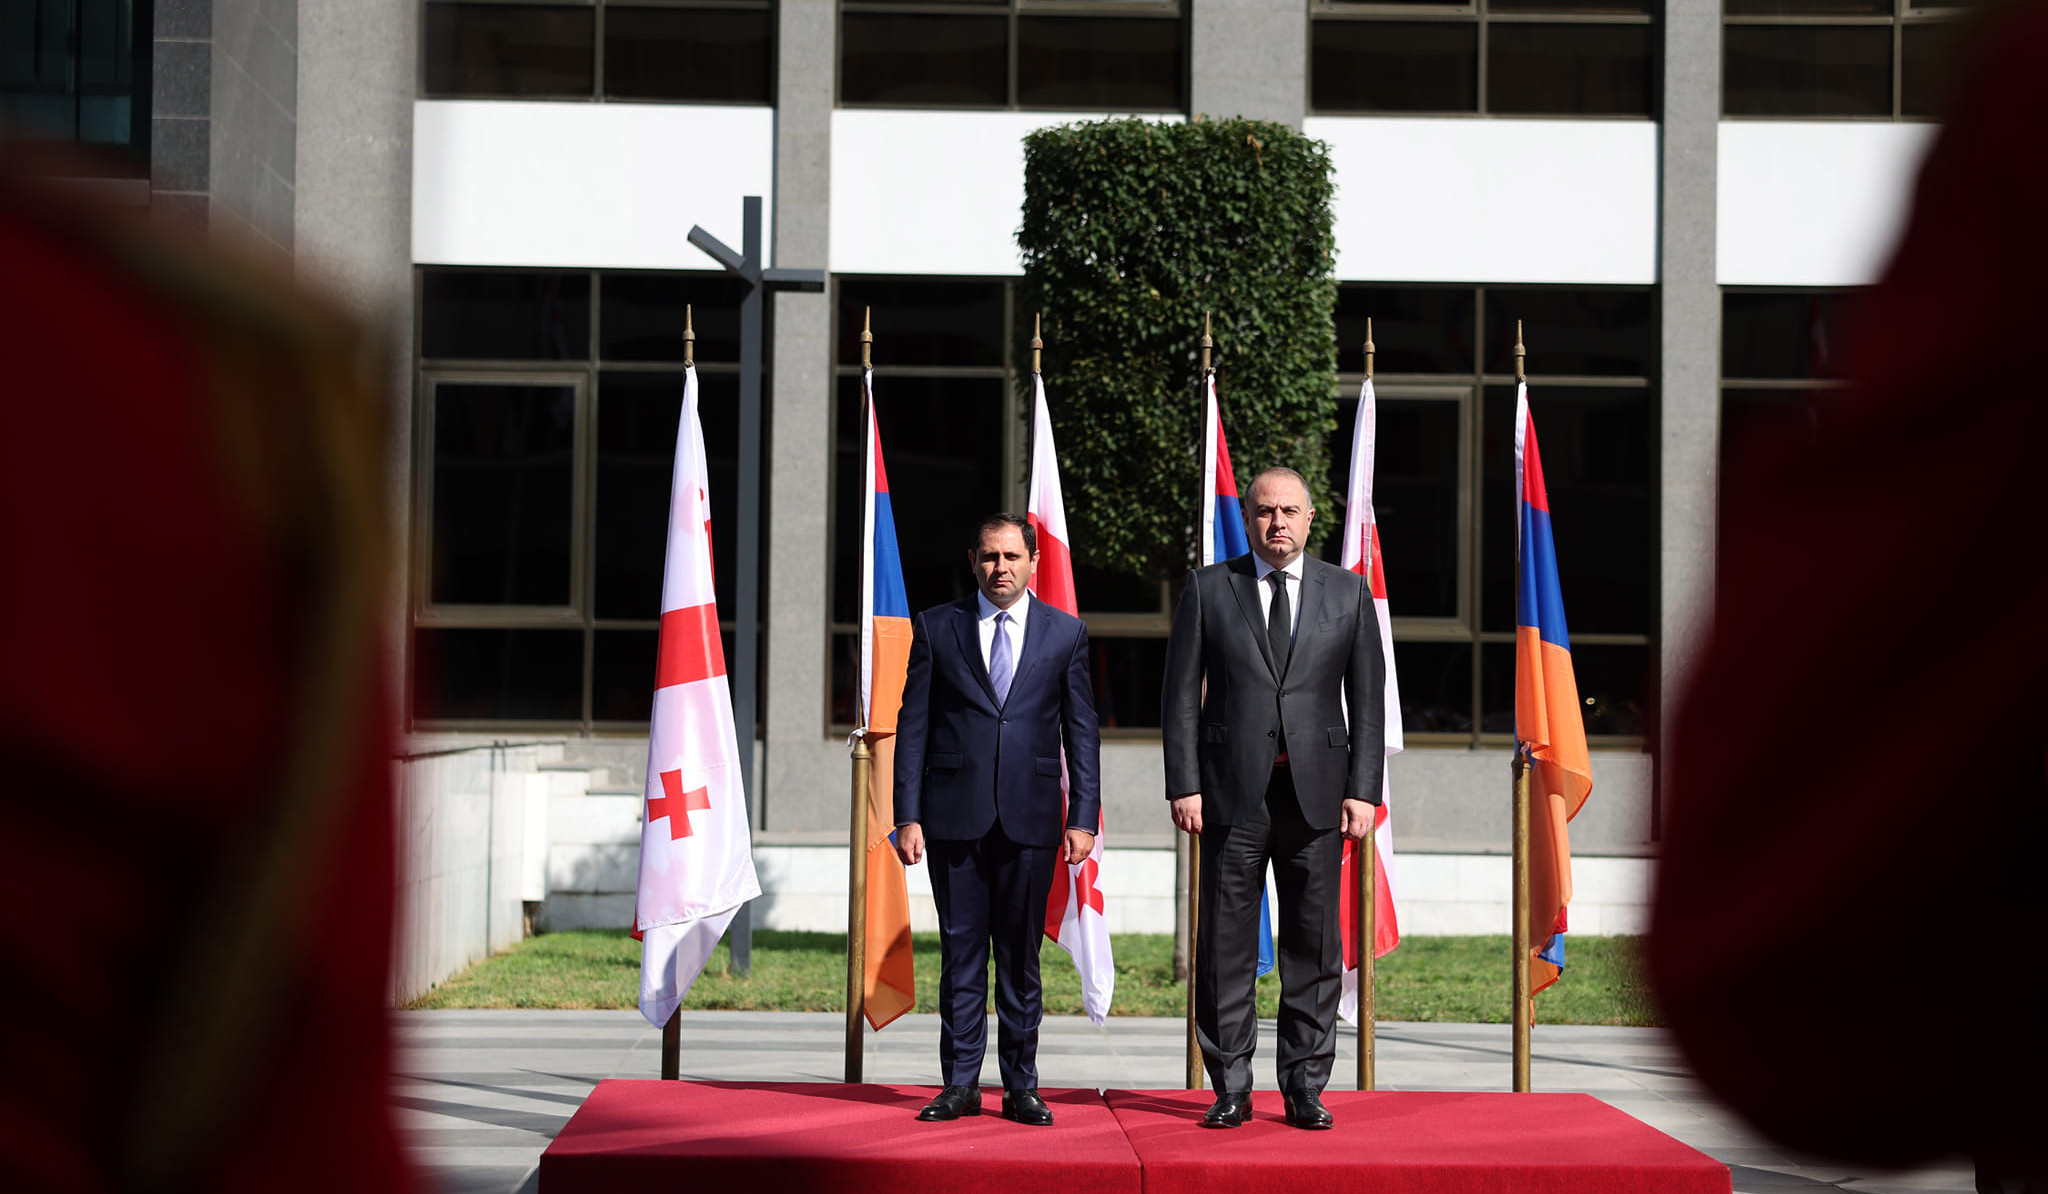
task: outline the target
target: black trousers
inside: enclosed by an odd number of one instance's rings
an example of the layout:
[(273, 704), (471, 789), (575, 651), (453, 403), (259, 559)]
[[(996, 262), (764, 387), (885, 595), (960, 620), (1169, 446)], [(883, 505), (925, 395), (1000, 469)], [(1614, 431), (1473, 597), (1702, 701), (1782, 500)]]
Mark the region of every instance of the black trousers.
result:
[(1289, 771), (1283, 767), (1274, 770), (1263, 805), (1255, 818), (1230, 827), (1205, 827), (1200, 837), (1200, 895), (1196, 969), (1196, 1031), (1210, 1081), (1217, 1092), (1246, 1092), (1253, 1088), (1251, 1063), (1256, 1044), (1256, 983), (1259, 911), (1268, 861), (1272, 862), (1279, 904), (1276, 952), (1282, 988), (1277, 1025), (1277, 1075), (1282, 1091), (1322, 1091), (1331, 1076), (1335, 1055), (1335, 1022), (1341, 994), (1342, 962), (1338, 899), (1341, 882), (1341, 835), (1337, 829), (1314, 830), (1302, 818)]
[(1005, 1090), (1036, 1089), (1035, 1052), (1042, 1015), (1039, 946), (1057, 851), (1052, 847), (1023, 846), (1009, 840), (999, 823), (979, 840), (927, 840), (927, 861), (941, 933), (939, 994), (941, 1070), (946, 1085), (977, 1085), (986, 1049), (989, 951), (994, 947), (999, 1070)]

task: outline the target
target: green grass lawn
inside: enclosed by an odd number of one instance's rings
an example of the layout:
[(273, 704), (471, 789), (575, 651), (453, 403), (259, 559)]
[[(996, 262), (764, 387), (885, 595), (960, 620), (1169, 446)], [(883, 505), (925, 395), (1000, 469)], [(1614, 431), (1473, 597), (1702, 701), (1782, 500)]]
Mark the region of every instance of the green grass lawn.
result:
[[(640, 946), (623, 931), (578, 931), (540, 935), (458, 974), (411, 1004), (409, 1008), (631, 1008), (637, 1005)], [(1509, 939), (1500, 937), (1411, 937), (1378, 964), (1377, 1018), (1384, 1020), (1500, 1023), (1509, 1019)], [(683, 1006), (704, 1010), (843, 1011), (846, 980), (844, 934), (757, 931), (751, 976), (731, 975), (727, 947), (722, 942)], [(1643, 977), (1637, 937), (1571, 937), (1565, 978), (1536, 1000), (1539, 1023), (1657, 1025)], [(1168, 935), (1114, 935), (1117, 981), (1112, 1015), (1170, 1016), (1184, 1015), (1185, 990), (1172, 980), (1172, 941)], [(1081, 1014), (1079, 977), (1064, 952), (1047, 941), (1040, 956), (1049, 1014)], [(913, 941), (919, 1012), (936, 1011), (937, 935), (916, 934)], [(1277, 974), (1259, 983), (1259, 1016), (1275, 1016), (1279, 987)]]

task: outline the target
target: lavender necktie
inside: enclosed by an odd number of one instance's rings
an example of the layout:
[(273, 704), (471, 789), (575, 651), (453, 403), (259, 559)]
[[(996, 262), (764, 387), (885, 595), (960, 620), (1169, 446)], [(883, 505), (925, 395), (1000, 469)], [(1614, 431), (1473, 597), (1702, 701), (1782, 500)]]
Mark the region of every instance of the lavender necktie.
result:
[(996, 695), (999, 706), (1005, 703), (1014, 673), (1013, 650), (1006, 626), (1011, 618), (1007, 611), (999, 611), (996, 617), (994, 638), (991, 646), (989, 664), (990, 681)]

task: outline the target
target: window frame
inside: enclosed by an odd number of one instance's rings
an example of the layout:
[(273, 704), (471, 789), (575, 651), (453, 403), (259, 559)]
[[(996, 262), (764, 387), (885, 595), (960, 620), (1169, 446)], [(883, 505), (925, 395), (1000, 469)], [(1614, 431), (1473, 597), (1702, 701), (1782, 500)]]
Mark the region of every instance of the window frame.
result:
[[(832, 438), (827, 470), (826, 544), (839, 544), (841, 534), (859, 534), (859, 527), (843, 527), (835, 495), (841, 482), (838, 437), (841, 382), (862, 376), (861, 365), (840, 361), (837, 348), (843, 341), (841, 287), (847, 283), (935, 282), (1002, 286), (1002, 362), (994, 365), (940, 365), (894, 366), (888, 364), (886, 339), (877, 342), (879, 358), (874, 370), (881, 378), (917, 378), (1001, 380), (1005, 403), (999, 419), (1003, 430), (1001, 491), (1013, 502), (1022, 500), (1027, 473), (1023, 455), (1028, 449), (1017, 388), (1017, 346), (1015, 334), (1015, 276), (972, 275), (834, 274), (829, 281), (831, 324), (828, 342), (833, 346), (826, 415)], [(846, 623), (836, 620), (838, 568), (828, 565), (822, 614), (825, 624), (824, 684), (819, 695), (828, 736), (846, 736), (856, 727), (834, 719), (834, 658), (840, 637), (860, 634), (859, 622)]]
[[(593, 400), (593, 377), (583, 370), (508, 369), (501, 363), (490, 365), (421, 365), (416, 385), (415, 440), (422, 466), (415, 471), (412, 573), (415, 578), (410, 608), (413, 625), (440, 628), (501, 628), (513, 625), (580, 624), (588, 605), (586, 545), (589, 504), (587, 468)], [(444, 603), (432, 599), (436, 416), (441, 385), (494, 384), (537, 388), (567, 386), (573, 390), (572, 443), (568, 601), (559, 605)]]
[[(1186, 114), (1190, 104), (1192, 80), (1191, 42), (1187, 9), (1194, 0), (839, 0), (834, 12), (833, 105), (835, 109), (1000, 112), (1031, 111), (1096, 113), (1104, 110), (1100, 105), (1072, 106), (1020, 105), (1019, 100), (1019, 18), (1033, 16), (1093, 17), (1174, 21), (1178, 26), (1177, 51), (1180, 67), (1179, 95), (1174, 106), (1159, 108), (1117, 108), (1117, 114)], [(844, 66), (844, 16), (850, 11), (857, 14), (1006, 17), (1006, 79), (1004, 103), (998, 105), (968, 104), (926, 101), (896, 102), (847, 101), (843, 96)]]
[[(731, 275), (715, 270), (628, 270), (418, 265), (414, 267), (413, 356), (414, 364), (412, 516), (409, 521), (406, 668), (403, 702), (404, 723), (413, 732), (575, 732), (584, 735), (645, 735), (650, 721), (594, 718), (595, 642), (600, 631), (660, 629), (659, 609), (642, 618), (599, 617), (596, 613), (599, 424), (603, 373), (681, 374), (683, 362), (605, 359), (600, 332), (604, 281), (608, 274), (726, 280)], [(430, 601), (433, 540), (433, 386), (450, 380), (498, 384), (573, 385), (577, 387), (572, 494), (572, 584), (568, 606), (438, 604)], [(417, 665), (411, 636), (420, 629), (580, 630), (584, 634), (579, 719), (422, 718), (416, 706)], [(423, 353), (425, 276), (438, 271), (532, 275), (581, 275), (589, 278), (588, 355), (576, 360), (511, 360), (499, 358), (428, 358)], [(740, 375), (739, 361), (695, 361), (701, 377)], [(731, 610), (720, 609), (719, 628), (724, 635), (737, 635), (741, 624)], [(765, 614), (756, 610), (755, 633), (765, 634)], [(772, 355), (772, 344), (764, 344), (764, 356)]]
[[(121, 59), (130, 76), (126, 87), (83, 83), (85, 53), (82, 48), (83, 0), (65, 0), (64, 49), (53, 56), (66, 66), (65, 84), (34, 82), (9, 85), (0, 97), (61, 96), (69, 99), (71, 135), (54, 141), (90, 149), (95, 156), (72, 167), (93, 176), (148, 181), (151, 174), (154, 115), (156, 16), (153, 0), (131, 0), (120, 34), (128, 41)], [(81, 136), (83, 101), (94, 98), (125, 98), (130, 133), (124, 142), (88, 141)], [(14, 136), (27, 141), (50, 140), (23, 124), (14, 129)], [(45, 65), (40, 46), (28, 51), (39, 66)]]
[[(1376, 118), (1465, 118), (1526, 120), (1661, 121), (1661, 83), (1664, 68), (1662, 44), (1652, 35), (1648, 112), (1641, 114), (1581, 113), (1493, 113), (1489, 104), (1490, 26), (1497, 24), (1662, 26), (1662, 0), (1648, 0), (1643, 13), (1579, 13), (1534, 11), (1523, 9), (1493, 11), (1490, 0), (1473, 0), (1467, 3), (1377, 3), (1372, 0), (1307, 0), (1309, 27), (1304, 60), (1304, 110), (1307, 115)], [(1393, 24), (1429, 24), (1464, 23), (1468, 21), (1478, 26), (1475, 59), (1475, 104), (1472, 110), (1371, 110), (1318, 108), (1314, 103), (1314, 26), (1319, 22), (1347, 22)]]
[[(1865, 123), (1936, 122), (1938, 117), (1901, 114), (1904, 77), (1904, 31), (1907, 26), (1953, 24), (1966, 20), (1973, 10), (1963, 5), (1918, 5), (1909, 0), (1890, 0), (1893, 10), (1888, 14), (1731, 14), (1724, 0), (1722, 7), (1723, 31), (1720, 71), (1721, 110), (1717, 118), (1724, 121), (1820, 121)], [(1890, 115), (1741, 114), (1728, 112), (1726, 28), (1735, 27), (1890, 27)]]
[[(779, 65), (779, 0), (540, 0), (420, 0), (417, 17), (418, 59), (416, 66), (416, 97), (421, 100), (475, 102), (512, 102), (644, 104), (775, 108), (778, 93)], [(722, 100), (692, 100), (607, 96), (605, 89), (605, 9), (613, 7), (687, 9), (715, 11), (765, 11), (768, 15), (766, 99), (761, 102)], [(588, 96), (459, 95), (434, 93), (428, 89), (428, 15), (431, 8), (459, 4), (502, 7), (594, 8), (592, 40), (592, 90)]]
[[(1375, 398), (1409, 398), (1415, 390), (1458, 390), (1469, 405), (1461, 415), (1459, 518), (1459, 615), (1454, 618), (1401, 616), (1398, 592), (1389, 595), (1393, 642), (1465, 643), (1471, 646), (1470, 676), (1471, 730), (1463, 732), (1404, 731), (1404, 742), (1419, 746), (1495, 749), (1513, 747), (1514, 734), (1484, 731), (1483, 647), (1516, 642), (1515, 630), (1486, 630), (1483, 611), (1485, 532), (1485, 401), (1488, 390), (1515, 386), (1514, 374), (1486, 371), (1489, 292), (1494, 290), (1617, 291), (1657, 292), (1657, 285), (1597, 286), (1496, 283), (1399, 286), (1374, 282), (1351, 282), (1339, 286), (1473, 292), (1474, 366), (1470, 373), (1405, 373), (1374, 370)], [(1545, 388), (1598, 389), (1641, 392), (1649, 403), (1653, 443), (1660, 415), (1654, 399), (1658, 387), (1654, 359), (1651, 372), (1641, 376), (1585, 375), (1527, 371), (1526, 380), (1536, 404)], [(1642, 633), (1571, 632), (1572, 646), (1627, 646), (1644, 648), (1656, 669), (1656, 610), (1651, 611), (1650, 629)], [(1646, 750), (1649, 735), (1588, 734), (1588, 744), (1595, 749), (1630, 751)], [(1339, 372), (1337, 401), (1354, 401), (1366, 374), (1361, 370)], [(1651, 485), (1661, 503), (1663, 478), (1653, 461)], [(1543, 358), (1539, 344), (1528, 358), (1539, 365)]]

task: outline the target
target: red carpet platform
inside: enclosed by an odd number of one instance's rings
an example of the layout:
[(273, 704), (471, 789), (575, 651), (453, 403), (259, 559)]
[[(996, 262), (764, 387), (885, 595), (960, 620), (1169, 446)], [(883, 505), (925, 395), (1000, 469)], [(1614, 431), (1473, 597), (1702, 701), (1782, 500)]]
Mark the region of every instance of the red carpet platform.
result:
[(720, 1182), (749, 1194), (816, 1189), (842, 1194), (944, 1194), (980, 1190), (1069, 1194), (1459, 1194), (1512, 1191), (1523, 1194), (1730, 1194), (1730, 1170), (1711, 1158), (1586, 1095), (1423, 1092), (1325, 1092), (1338, 1126), (1313, 1135), (1285, 1126), (1277, 1092), (1255, 1093), (1256, 1120), (1234, 1131), (1203, 1130), (1197, 1123), (1212, 1096), (1201, 1091), (1044, 1091), (1058, 1119), (1052, 1128), (1026, 1128), (998, 1118), (999, 1092), (984, 1092), (985, 1115), (948, 1124), (920, 1124), (913, 1117), (936, 1087), (612, 1080), (600, 1084), (542, 1156), (539, 1173), (541, 1194), (612, 1194), (635, 1188), (707, 1189)]
[(784, 1083), (679, 1082), (611, 1080), (600, 1083), (541, 1157), (539, 1176), (542, 1194), (620, 1194), (633, 1189), (725, 1190), (740, 1194), (814, 1190), (845, 1194), (953, 1194), (957, 1191), (1059, 1191), (1063, 1194), (1141, 1194), (1140, 1166), (1115, 1118), (1096, 1091), (1041, 1091), (1057, 1120), (1051, 1128), (1030, 1128), (1000, 1119), (1000, 1091), (984, 1091), (984, 1116), (947, 1123), (918, 1123), (914, 1114), (939, 1091), (937, 1087)]
[(1254, 1091), (1254, 1121), (1231, 1131), (1203, 1130), (1196, 1122), (1214, 1097), (1207, 1091), (1109, 1091), (1105, 1096), (1143, 1166), (1145, 1194), (1307, 1194), (1337, 1190), (1395, 1194), (1465, 1194), (1514, 1191), (1518, 1194), (1729, 1194), (1732, 1179), (1726, 1165), (1585, 1094), (1329, 1091), (1323, 1096), (1337, 1124), (1329, 1131), (1309, 1134), (1285, 1125), (1278, 1091)]

